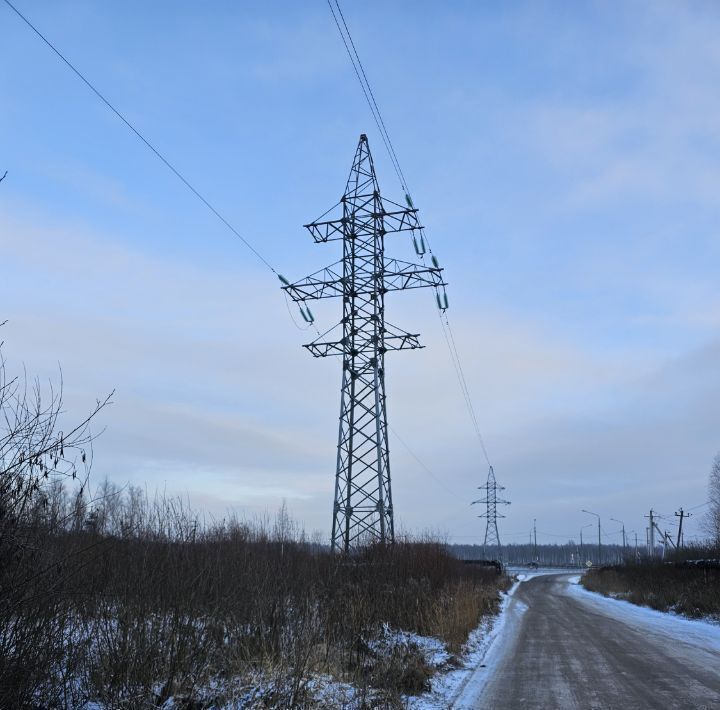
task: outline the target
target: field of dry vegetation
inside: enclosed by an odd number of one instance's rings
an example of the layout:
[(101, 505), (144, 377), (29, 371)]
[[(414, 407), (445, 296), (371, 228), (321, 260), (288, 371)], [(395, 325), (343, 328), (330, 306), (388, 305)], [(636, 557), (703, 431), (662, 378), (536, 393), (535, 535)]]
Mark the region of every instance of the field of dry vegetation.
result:
[(720, 549), (715, 547), (685, 549), (679, 558), (666, 560), (645, 560), (638, 563), (630, 562), (620, 565), (591, 569), (580, 579), (584, 587), (590, 590), (662, 611), (673, 611), (692, 618), (707, 617), (720, 619), (720, 562)]
[(442, 640), (446, 661), (451, 663), (473, 629), (498, 609), (499, 589), (507, 582), (493, 570), (467, 565), (450, 555), (442, 544), (427, 540), (403, 540), (391, 546), (371, 546), (350, 557), (332, 555), (326, 547), (308, 539), (282, 509), (273, 520), (204, 522), (181, 501), (160, 497), (150, 500), (139, 488), (118, 489), (107, 482), (89, 496), (92, 437), (89, 427), (106, 403), (102, 400), (86, 419), (61, 431), (62, 393), (50, 391), (44, 400), (39, 385), (7, 377), (0, 352), (0, 708), (107, 708), (334, 707), (328, 696), (317, 700), (318, 683), (350, 689), (354, 707), (393, 707), (401, 704), (401, 695), (422, 692), (435, 669), (409, 632)]
[(305, 541), (282, 511), (272, 523), (247, 524), (236, 520), (203, 526), (176, 501), (159, 499), (149, 503), (138, 491), (105, 493), (79, 526), (75, 517), (77, 505), (55, 484), (45, 505), (31, 508), (16, 531), (15, 544), (3, 544), (0, 579), (0, 707), (80, 707), (92, 700), (106, 707), (158, 707), (170, 698), (180, 707), (216, 707), (234, 703), (259, 707), (299, 707), (312, 705), (308, 682), (320, 673), (351, 683), (375, 703), (398, 703), (401, 694), (424, 691), (431, 673), (420, 650), (406, 643), (377, 654), (374, 643), (389, 627), (440, 638), (456, 653), (483, 617), (497, 610), (499, 581), (495, 572), (462, 564), (434, 542), (401, 542), (389, 547), (371, 547), (349, 560)]

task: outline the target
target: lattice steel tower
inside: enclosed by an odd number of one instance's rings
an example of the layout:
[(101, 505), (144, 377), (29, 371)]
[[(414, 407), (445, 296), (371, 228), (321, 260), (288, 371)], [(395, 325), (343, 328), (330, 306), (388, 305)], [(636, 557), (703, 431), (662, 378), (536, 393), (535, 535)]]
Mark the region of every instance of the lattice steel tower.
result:
[[(386, 403), (384, 358), (387, 351), (420, 348), (418, 334), (410, 334), (385, 321), (385, 294), (390, 291), (424, 287), (439, 288), (438, 299), (440, 307), (447, 307), (442, 270), (435, 259), (429, 267), (386, 258), (384, 254), (385, 235), (391, 232), (411, 231), (418, 254), (424, 254), (424, 242), (416, 211), (408, 195), (404, 206), (381, 197), (367, 138), (363, 133), (360, 139), (343, 197), (338, 204), (316, 222), (306, 225), (316, 243), (343, 240), (343, 256), (340, 261), (291, 285), (281, 277), (284, 290), (297, 302), (306, 321), (314, 322), (305, 301), (340, 296), (343, 302), (342, 321), (305, 347), (316, 357), (341, 355), (343, 359), (340, 415), (332, 530), (332, 550), (349, 552), (368, 542), (394, 542), (394, 531)], [(338, 340), (327, 337), (341, 327), (342, 335)], [(342, 214), (328, 221), (325, 216), (336, 209)]]
[(495, 559), (502, 559), (502, 551), (497, 524), (497, 518), (504, 518), (505, 516), (497, 512), (497, 505), (510, 505), (509, 501), (498, 498), (498, 492), (504, 490), (504, 487), (497, 484), (492, 466), (490, 466), (487, 481), (484, 486), (479, 486), (478, 490), (485, 491), (485, 498), (474, 501), (471, 504), (486, 504), (486, 512), (478, 516), (480, 518), (486, 518), (486, 529), (484, 543), (483, 542), (484, 554), (487, 556), (488, 549), (495, 554)]

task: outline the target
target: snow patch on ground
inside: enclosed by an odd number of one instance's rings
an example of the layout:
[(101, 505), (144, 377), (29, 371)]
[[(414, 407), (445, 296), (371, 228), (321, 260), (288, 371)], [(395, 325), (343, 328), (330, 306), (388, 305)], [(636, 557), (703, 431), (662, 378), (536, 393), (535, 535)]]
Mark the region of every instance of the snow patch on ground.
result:
[[(508, 608), (515, 591), (522, 581), (518, 580), (507, 593), (502, 593), (503, 597), (499, 613), (496, 617), (485, 619), (470, 635), (464, 649), (461, 668), (442, 673), (434, 677), (431, 682), (432, 690), (424, 695), (406, 697), (407, 707), (411, 710), (447, 710), (464, 691), (467, 685), (472, 681), (475, 688), (475, 676), (480, 668), (485, 672), (485, 677), (491, 674), (496, 655), (492, 652), (496, 641), (502, 634), (509, 620)], [(515, 600), (513, 606), (519, 614), (525, 605)]]
[(580, 575), (569, 579), (570, 584), (565, 587), (566, 593), (598, 613), (617, 619), (634, 628), (653, 633), (666, 638), (673, 638), (684, 643), (691, 643), (705, 648), (709, 650), (720, 651), (720, 624), (708, 621), (690, 619), (671, 612), (664, 612), (637, 605), (625, 600), (607, 597), (601, 594), (587, 590), (580, 583)]
[(538, 576), (555, 575), (562, 572), (562, 570), (547, 568), (540, 568), (533, 570), (527, 570), (519, 572), (513, 575), (518, 581), (527, 581)]
[(395, 647), (402, 646), (415, 646), (422, 654), (427, 664), (434, 668), (441, 668), (453, 657), (447, 650), (444, 643), (437, 638), (424, 636), (415, 633), (398, 630), (393, 630), (385, 623), (381, 637), (369, 642), (368, 646), (379, 655), (390, 655)]
[(339, 681), (327, 675), (313, 677), (308, 683), (308, 690), (320, 707), (335, 708), (342, 708), (346, 710), (350, 710), (361, 707), (361, 701), (357, 690), (350, 684)]

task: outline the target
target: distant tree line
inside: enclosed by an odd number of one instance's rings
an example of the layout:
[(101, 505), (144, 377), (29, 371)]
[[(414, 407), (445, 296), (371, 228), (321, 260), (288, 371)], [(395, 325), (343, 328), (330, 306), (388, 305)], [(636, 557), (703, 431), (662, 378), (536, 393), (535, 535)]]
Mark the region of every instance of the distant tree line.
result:
[[(576, 567), (585, 566), (588, 560), (595, 566), (600, 562), (604, 564), (614, 564), (635, 555), (634, 544), (624, 549), (622, 545), (612, 544), (602, 544), (601, 559), (598, 558), (598, 544), (585, 543), (582, 547), (571, 539), (567, 544), (540, 544), (536, 546), (531, 543), (502, 545), (501, 559), (507, 565), (545, 565), (565, 567)], [(498, 555), (497, 549), (486, 549), (481, 545), (452, 544), (448, 546), (452, 554), (463, 560), (478, 559), (495, 559)]]

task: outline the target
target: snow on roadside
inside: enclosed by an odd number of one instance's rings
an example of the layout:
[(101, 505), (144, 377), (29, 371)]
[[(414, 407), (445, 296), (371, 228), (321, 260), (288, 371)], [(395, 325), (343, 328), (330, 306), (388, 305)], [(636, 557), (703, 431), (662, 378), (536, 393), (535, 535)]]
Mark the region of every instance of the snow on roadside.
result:
[(476, 670), (487, 665), (484, 661), (488, 660), (489, 651), (505, 627), (508, 616), (507, 610), (512, 597), (522, 580), (517, 580), (507, 593), (501, 593), (503, 597), (498, 616), (484, 619), (478, 627), (472, 631), (464, 648), (464, 653), (461, 659), (463, 664), (461, 668), (436, 675), (431, 681), (432, 691), (421, 695), (405, 697), (409, 710), (445, 710), (453, 705), (454, 699), (458, 697)]
[(675, 639), (679, 642), (688, 643), (705, 649), (720, 652), (720, 624), (710, 621), (690, 619), (672, 612), (665, 612), (634, 604), (626, 600), (608, 597), (585, 589), (580, 583), (580, 575), (569, 578), (566, 593), (587, 606), (592, 607), (595, 612), (617, 619), (634, 628)]
[(380, 655), (390, 655), (394, 648), (413, 646), (419, 650), (428, 665), (434, 668), (441, 668), (449, 662), (452, 656), (448, 651), (444, 643), (437, 638), (424, 636), (411, 632), (391, 629), (389, 625), (384, 624), (382, 634), (380, 638), (368, 642), (368, 646), (376, 653)]

